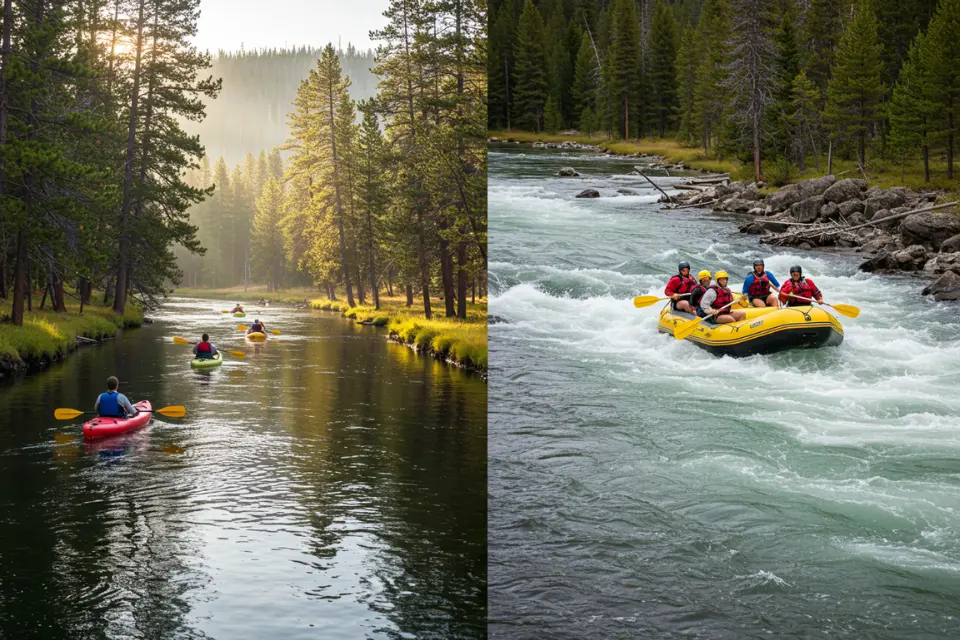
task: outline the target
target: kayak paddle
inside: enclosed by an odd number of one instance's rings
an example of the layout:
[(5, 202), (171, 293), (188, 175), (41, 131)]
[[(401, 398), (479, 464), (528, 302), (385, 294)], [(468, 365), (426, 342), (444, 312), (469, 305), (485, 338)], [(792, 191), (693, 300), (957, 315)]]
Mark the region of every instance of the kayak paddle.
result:
[[(158, 413), (167, 417), (176, 418), (185, 417), (185, 406), (168, 406), (160, 409), (144, 410), (139, 411), (147, 414), (147, 412)], [(55, 418), (59, 420), (69, 420), (83, 415), (94, 414), (98, 414), (98, 411), (81, 411), (69, 408), (59, 408), (55, 410)]]
[[(677, 340), (681, 340), (692, 334), (703, 320), (711, 316), (705, 316), (705, 317), (687, 321), (674, 330), (674, 336)], [(718, 312), (722, 311), (736, 303), (744, 297), (740, 296), (730, 303), (719, 309)]]
[[(860, 313), (860, 308), (851, 305), (839, 304), (819, 303), (832, 308), (842, 315), (852, 318), (857, 318)], [(817, 301), (812, 299), (788, 293), (787, 295), (802, 300), (808, 301), (812, 303)]]
[[(177, 336), (173, 338), (173, 342), (177, 344), (186, 345), (194, 345), (197, 343), (190, 342), (185, 339)], [(227, 353), (233, 356), (241, 359), (246, 357), (246, 353), (242, 351), (232, 350), (226, 350)]]
[[(246, 331), (250, 328), (245, 325), (239, 325), (238, 324), (237, 329), (241, 331)], [(281, 335), (281, 332), (278, 330), (269, 330), (268, 333), (275, 335)]]
[[(633, 301), (636, 308), (644, 308), (656, 303), (656, 302), (673, 299), (671, 297), (643, 296), (637, 296)], [(691, 295), (688, 293), (686, 294), (680, 294), (680, 297), (685, 297)]]

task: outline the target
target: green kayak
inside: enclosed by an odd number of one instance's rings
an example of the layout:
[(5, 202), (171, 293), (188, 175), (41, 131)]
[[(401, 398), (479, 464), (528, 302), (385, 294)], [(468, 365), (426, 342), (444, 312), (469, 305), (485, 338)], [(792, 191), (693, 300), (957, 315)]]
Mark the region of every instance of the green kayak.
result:
[(235, 317), (241, 318), (246, 316), (247, 315), (243, 312), (237, 312), (233, 313), (234, 318)]
[(191, 368), (210, 368), (222, 365), (222, 355), (218, 352), (213, 358), (207, 359), (201, 359), (195, 358), (190, 361)]

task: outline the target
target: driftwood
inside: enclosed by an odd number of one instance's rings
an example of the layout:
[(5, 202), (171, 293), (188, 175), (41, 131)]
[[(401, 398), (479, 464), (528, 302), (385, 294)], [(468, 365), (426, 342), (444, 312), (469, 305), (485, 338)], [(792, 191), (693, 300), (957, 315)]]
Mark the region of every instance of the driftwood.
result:
[(701, 193), (708, 190), (710, 187), (680, 183), (682, 184), (676, 184), (671, 187), (678, 190), (695, 191)]
[(720, 198), (706, 202), (693, 204), (689, 204), (678, 206), (669, 207), (669, 210), (678, 210), (683, 209), (703, 207), (707, 207), (716, 203), (719, 202)]
[(668, 202), (672, 203), (674, 202), (672, 198), (658, 185), (649, 178), (646, 174), (639, 170), (639, 168), (635, 167), (635, 170), (649, 182), (653, 186), (663, 194), (666, 198)]
[(717, 184), (725, 181), (729, 181), (730, 177), (728, 173), (718, 174), (707, 176), (700, 178), (691, 178), (688, 182), (688, 184)]
[(77, 335), (76, 338), (77, 341), (86, 344), (99, 344), (99, 341), (82, 336)]

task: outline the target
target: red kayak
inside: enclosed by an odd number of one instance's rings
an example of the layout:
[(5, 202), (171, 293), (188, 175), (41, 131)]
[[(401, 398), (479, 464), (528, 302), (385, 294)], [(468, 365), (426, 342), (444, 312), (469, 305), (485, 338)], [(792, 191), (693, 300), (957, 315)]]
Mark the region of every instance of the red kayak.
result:
[(150, 421), (152, 415), (149, 411), (153, 408), (149, 401), (145, 400), (132, 405), (141, 412), (132, 418), (120, 418), (98, 417), (83, 424), (83, 434), (85, 439), (90, 440), (128, 432), (144, 426)]

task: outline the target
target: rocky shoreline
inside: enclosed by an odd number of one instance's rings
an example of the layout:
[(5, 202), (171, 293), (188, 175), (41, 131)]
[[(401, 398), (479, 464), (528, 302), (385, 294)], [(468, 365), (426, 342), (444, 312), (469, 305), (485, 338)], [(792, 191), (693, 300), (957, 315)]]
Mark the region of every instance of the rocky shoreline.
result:
[(938, 191), (918, 192), (905, 187), (881, 188), (868, 186), (866, 180), (828, 175), (790, 185), (765, 196), (760, 193), (761, 184), (728, 181), (670, 198), (683, 206), (710, 207), (715, 211), (749, 215), (752, 219), (740, 227), (740, 232), (761, 235), (760, 242), (778, 246), (791, 246), (806, 250), (828, 247), (848, 248), (870, 257), (859, 266), (862, 271), (880, 273), (910, 273), (936, 278), (921, 294), (933, 295), (935, 300), (960, 300), (960, 217), (942, 210), (954, 209), (957, 203), (938, 203), (944, 196)]

